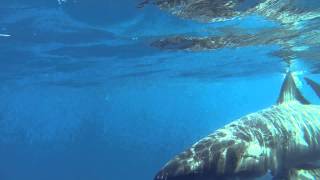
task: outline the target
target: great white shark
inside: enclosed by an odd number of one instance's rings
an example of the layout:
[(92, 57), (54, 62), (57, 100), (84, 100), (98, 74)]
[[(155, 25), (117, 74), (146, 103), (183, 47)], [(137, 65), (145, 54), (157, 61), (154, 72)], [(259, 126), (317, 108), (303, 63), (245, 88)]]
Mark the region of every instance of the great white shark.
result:
[(154, 180), (246, 180), (259, 178), (269, 174), (276, 180), (287, 180), (320, 179), (320, 105), (311, 105), (303, 96), (297, 87), (292, 73), (288, 72), (283, 83), (279, 97), (276, 104), (268, 108), (245, 116), (233, 122), (218, 130), (197, 142), (190, 148), (175, 157), (164, 166), (156, 175)]

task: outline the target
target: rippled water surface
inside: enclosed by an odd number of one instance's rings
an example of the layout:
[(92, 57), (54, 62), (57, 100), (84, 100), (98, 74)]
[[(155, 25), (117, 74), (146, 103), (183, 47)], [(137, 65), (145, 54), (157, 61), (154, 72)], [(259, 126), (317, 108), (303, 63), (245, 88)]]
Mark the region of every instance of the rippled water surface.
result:
[[(150, 180), (166, 161), (202, 137), (227, 123), (248, 113), (273, 105), (276, 101), (285, 72), (289, 69), (294, 72), (297, 78), (307, 76), (319, 82), (320, 64), (320, 2), (316, 0), (255, 0), (251, 1), (225, 0), (121, 0), (117, 1), (105, 0), (1, 0), (0, 13), (0, 180), (18, 180), (22, 179), (39, 180), (129, 180)], [(304, 81), (298, 81), (298, 85), (308, 99), (315, 104), (320, 102)]]

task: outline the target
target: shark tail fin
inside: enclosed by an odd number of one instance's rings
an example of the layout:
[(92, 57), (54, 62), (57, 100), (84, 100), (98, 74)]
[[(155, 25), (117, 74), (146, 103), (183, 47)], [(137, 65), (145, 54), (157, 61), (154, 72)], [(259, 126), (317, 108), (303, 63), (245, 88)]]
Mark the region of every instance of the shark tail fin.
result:
[(308, 85), (312, 86), (311, 87), (315, 92), (318, 96), (319, 98), (320, 96), (320, 84), (319, 84), (316, 82), (306, 77), (304, 78)]
[(293, 76), (291, 72), (289, 71), (286, 75), (285, 79), (282, 85), (279, 97), (277, 101), (278, 104), (281, 104), (291, 102), (299, 102), (303, 104), (310, 104), (304, 97), (300, 91), (297, 87)]

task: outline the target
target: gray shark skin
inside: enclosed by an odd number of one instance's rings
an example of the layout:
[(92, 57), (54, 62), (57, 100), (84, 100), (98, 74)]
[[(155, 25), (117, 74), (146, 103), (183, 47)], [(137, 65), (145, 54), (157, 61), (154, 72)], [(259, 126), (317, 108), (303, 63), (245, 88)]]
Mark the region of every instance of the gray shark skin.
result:
[(164, 166), (156, 175), (154, 180), (229, 180), (246, 179), (244, 180), (259, 178), (269, 173), (273, 176), (273, 179), (312, 179), (320, 176), (319, 166), (314, 163), (320, 159), (320, 106), (316, 105), (306, 105), (307, 101), (303, 97), (296, 86), (291, 73), (288, 73), (282, 86), (278, 104), (266, 109), (245, 116), (231, 123), (202, 139), (190, 148), (175, 157)]

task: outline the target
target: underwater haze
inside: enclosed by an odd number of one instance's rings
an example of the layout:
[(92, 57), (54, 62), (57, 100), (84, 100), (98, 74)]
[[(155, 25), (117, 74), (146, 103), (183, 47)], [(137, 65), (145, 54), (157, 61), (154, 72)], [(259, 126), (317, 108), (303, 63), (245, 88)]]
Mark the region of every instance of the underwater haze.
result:
[[(199, 5), (187, 6), (193, 0), (152, 0), (148, 1), (138, 0), (0, 0), (0, 180), (152, 180), (156, 174), (170, 159), (213, 131), (245, 115), (275, 105), (287, 70), (293, 72), (298, 87), (312, 104), (320, 104), (319, 98), (302, 78), (307, 77), (320, 83), (320, 3), (316, 0), (256, 0), (239, 5), (236, 9), (222, 9), (215, 10)], [(226, 0), (216, 0), (218, 5)]]

